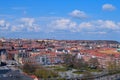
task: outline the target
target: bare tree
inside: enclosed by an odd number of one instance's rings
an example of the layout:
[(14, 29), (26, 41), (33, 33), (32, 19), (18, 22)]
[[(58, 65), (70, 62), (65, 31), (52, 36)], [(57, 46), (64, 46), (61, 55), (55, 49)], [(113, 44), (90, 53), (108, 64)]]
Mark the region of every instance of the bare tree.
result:
[(89, 59), (88, 64), (90, 68), (94, 69), (98, 68), (99, 64), (98, 59), (96, 58), (90, 58), (90, 61)]

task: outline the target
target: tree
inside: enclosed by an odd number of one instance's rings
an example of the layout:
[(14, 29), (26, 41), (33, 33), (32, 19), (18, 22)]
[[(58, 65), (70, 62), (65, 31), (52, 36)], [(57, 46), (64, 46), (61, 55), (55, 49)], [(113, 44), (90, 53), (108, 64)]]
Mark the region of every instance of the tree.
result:
[(31, 73), (35, 72), (36, 68), (37, 70), (37, 65), (32, 64), (28, 63), (25, 63), (22, 68), (24, 72), (25, 72), (29, 74), (33, 74)]
[(74, 62), (74, 68), (76, 68), (80, 70), (82, 70), (86, 69), (87, 65), (88, 66), (84, 59), (82, 58), (78, 59), (76, 58)]
[(81, 69), (82, 70), (86, 68), (88, 66), (84, 59), (81, 57), (82, 58), (77, 58), (77, 54), (75, 55), (68, 54), (64, 54), (64, 58), (63, 58), (65, 65), (69, 68), (76, 68), (80, 70)]
[(84, 74), (83, 75), (82, 80), (94, 80), (93, 74), (91, 72), (87, 71), (86, 71), (82, 73)]
[(69, 68), (69, 67), (72, 68), (73, 68), (74, 62), (74, 56), (70, 54), (64, 54), (63, 57), (64, 64)]
[(54, 77), (58, 77), (58, 74), (57, 73), (50, 70), (44, 69), (46, 68), (40, 68), (42, 69), (38, 68), (40, 69), (36, 69), (35, 73), (34, 73), (37, 77), (45, 79)]
[(98, 59), (96, 58), (90, 58), (90, 61), (89, 59), (88, 64), (91, 69), (95, 69), (98, 68), (99, 64)]
[(54, 77), (58, 77), (58, 73), (55, 72), (51, 70), (49, 70), (40, 65), (36, 64), (29, 63), (25, 63), (22, 68), (24, 72), (26, 72), (28, 74), (37, 76), (37, 77), (45, 79)]
[(107, 70), (109, 74), (114, 74), (112, 73), (120, 72), (120, 64), (116, 62), (117, 61), (113, 59), (113, 60), (108, 61), (107, 64)]

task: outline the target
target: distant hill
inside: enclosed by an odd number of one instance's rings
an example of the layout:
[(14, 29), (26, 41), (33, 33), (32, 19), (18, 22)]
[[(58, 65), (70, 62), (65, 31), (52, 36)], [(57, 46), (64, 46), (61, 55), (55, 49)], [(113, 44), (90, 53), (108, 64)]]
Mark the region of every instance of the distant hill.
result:
[(118, 41), (110, 40), (95, 40), (95, 42), (103, 43), (114, 44), (119, 44), (119, 42)]
[(120, 44), (120, 42), (112, 40), (64, 40), (62, 41), (71, 42), (84, 43), (90, 43), (103, 44), (101, 43), (105, 44), (103, 43), (110, 44)]

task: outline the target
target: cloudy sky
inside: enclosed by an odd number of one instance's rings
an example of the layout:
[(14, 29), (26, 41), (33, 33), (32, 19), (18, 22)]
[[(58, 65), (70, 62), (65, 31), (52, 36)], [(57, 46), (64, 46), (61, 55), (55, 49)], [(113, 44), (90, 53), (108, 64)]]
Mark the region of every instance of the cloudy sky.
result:
[(120, 1), (118, 0), (0, 0), (0, 37), (11, 38), (27, 38), (44, 39), (48, 38), (53, 39), (69, 39), (74, 40), (72, 39), (79, 40), (100, 40), (115, 40), (120, 41), (120, 35), (119, 37), (120, 31), (120, 4), (119, 6)]

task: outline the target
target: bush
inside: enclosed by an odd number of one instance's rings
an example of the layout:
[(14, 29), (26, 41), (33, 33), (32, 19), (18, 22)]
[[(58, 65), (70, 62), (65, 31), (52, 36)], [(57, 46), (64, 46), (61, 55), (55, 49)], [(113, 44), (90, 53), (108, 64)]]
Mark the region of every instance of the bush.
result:
[(31, 74), (37, 76), (37, 77), (46, 79), (47, 78), (58, 77), (58, 74), (52, 71), (47, 69), (42, 66), (35, 64), (25, 63), (22, 68), (24, 72), (31, 75)]
[(58, 77), (58, 74), (50, 70), (44, 69), (36, 69), (35, 73), (34, 73), (37, 77), (46, 79), (47, 78)]
[(37, 67), (35, 65), (27, 63), (25, 63), (22, 68), (24, 72), (29, 73), (27, 74), (32, 74), (34, 71), (35, 73), (35, 71)]

